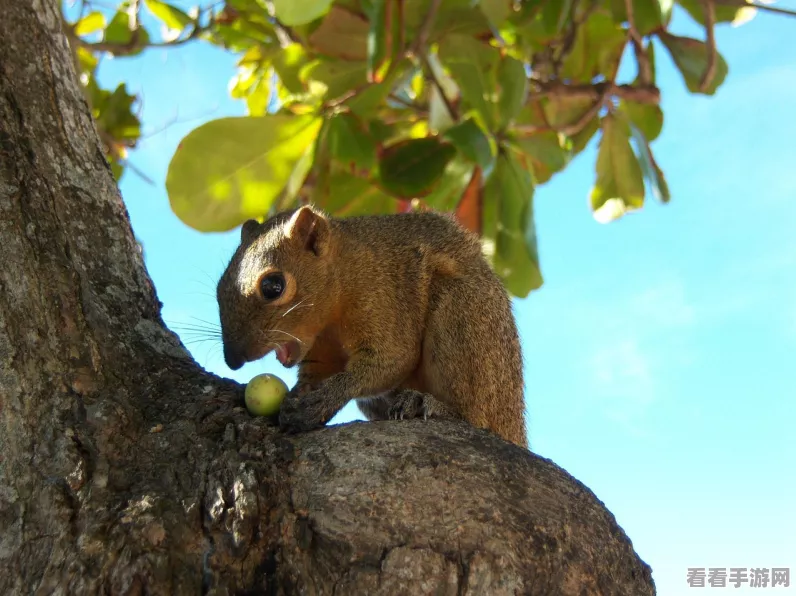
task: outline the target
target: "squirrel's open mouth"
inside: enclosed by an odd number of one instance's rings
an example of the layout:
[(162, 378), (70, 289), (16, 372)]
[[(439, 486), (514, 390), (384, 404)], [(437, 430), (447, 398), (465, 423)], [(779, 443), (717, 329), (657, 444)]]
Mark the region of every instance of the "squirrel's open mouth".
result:
[(300, 347), (298, 342), (294, 341), (291, 341), (277, 346), (275, 350), (276, 356), (279, 362), (285, 367), (289, 368), (295, 364), (300, 354)]

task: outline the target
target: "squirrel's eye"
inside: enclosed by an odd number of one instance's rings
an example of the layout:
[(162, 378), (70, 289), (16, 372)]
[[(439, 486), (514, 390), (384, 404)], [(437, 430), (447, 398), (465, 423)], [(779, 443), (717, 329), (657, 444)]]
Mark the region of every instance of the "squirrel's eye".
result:
[(273, 273), (263, 277), (260, 282), (260, 290), (264, 299), (268, 301), (275, 300), (281, 296), (285, 288), (285, 281), (284, 276), (280, 273)]

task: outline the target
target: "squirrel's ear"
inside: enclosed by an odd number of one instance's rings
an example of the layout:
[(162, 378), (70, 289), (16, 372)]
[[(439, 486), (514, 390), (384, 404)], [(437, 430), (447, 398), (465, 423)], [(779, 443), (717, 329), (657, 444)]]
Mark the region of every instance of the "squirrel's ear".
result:
[(243, 223), (241, 229), (241, 243), (247, 243), (256, 235), (260, 228), (260, 224), (257, 220), (251, 219)]
[(297, 239), (305, 249), (312, 251), (316, 256), (321, 255), (324, 251), (328, 243), (329, 229), (327, 220), (321, 213), (314, 211), (310, 206), (301, 206), (292, 216), (287, 226), (286, 233), (288, 237)]

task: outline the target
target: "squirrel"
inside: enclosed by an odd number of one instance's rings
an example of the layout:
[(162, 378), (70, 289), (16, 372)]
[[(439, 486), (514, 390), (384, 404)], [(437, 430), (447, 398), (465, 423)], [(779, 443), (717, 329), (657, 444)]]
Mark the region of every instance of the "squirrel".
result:
[(279, 424), (287, 432), (303, 432), (323, 426), (353, 398), (367, 420), (448, 417), (463, 419), (475, 427), (484, 428), (521, 447), (527, 448), (524, 400), (523, 361), (517, 328), (507, 293), (483, 255), (479, 238), (447, 214), (430, 211), (333, 218), (311, 204), (273, 215), (263, 223), (250, 219), (241, 226), (240, 244), (219, 281), (217, 291), (224, 359), (233, 371), (274, 351), (280, 363), (287, 368), (299, 365), (297, 382), (280, 407)]

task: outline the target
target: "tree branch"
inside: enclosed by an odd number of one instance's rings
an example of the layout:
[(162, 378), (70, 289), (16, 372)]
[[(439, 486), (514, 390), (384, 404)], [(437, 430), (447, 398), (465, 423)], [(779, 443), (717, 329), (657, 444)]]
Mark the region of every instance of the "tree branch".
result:
[(649, 60), (644, 50), (642, 37), (636, 28), (634, 15), (633, 0), (625, 0), (625, 4), (629, 28), (629, 36), (633, 44), (635, 57), (637, 61), (639, 72), (639, 79), (643, 85), (649, 85), (652, 79), (652, 75)]
[(426, 46), (438, 11), (441, 4), (441, 0), (432, 0), (429, 8), (415, 42), (409, 52), (409, 57), (426, 54), (425, 46)]
[(99, 42), (86, 42), (72, 31), (69, 32), (70, 41), (74, 42), (90, 51), (99, 52), (107, 52), (119, 56), (129, 55), (140, 49), (149, 48), (164, 48), (180, 46), (196, 39), (202, 33), (210, 29), (207, 27), (203, 27), (195, 25), (188, 36), (184, 38), (165, 42), (152, 42), (145, 44), (139, 43), (138, 28), (134, 30), (130, 41), (126, 43), (107, 42), (103, 41)]
[(424, 53), (420, 55), (423, 65), (428, 71), (430, 77), (449, 113), (449, 115), (453, 121), (458, 121), (458, 112), (451, 101), (448, 97), (432, 65), (429, 60), (427, 55)]
[(713, 4), (713, 0), (702, 0), (705, 12), (706, 43), (708, 48), (708, 60), (705, 72), (700, 82), (699, 90), (704, 93), (707, 90), (714, 78), (717, 64), (717, 49), (715, 39), (715, 23), (716, 19), (715, 12), (715, 8)]
[(544, 83), (537, 81), (532, 82), (539, 86), (539, 91), (533, 94), (533, 98), (546, 97), (590, 98), (596, 101), (603, 96), (613, 96), (637, 103), (657, 105), (660, 103), (660, 90), (655, 86), (635, 86), (626, 84), (618, 85), (608, 81), (589, 85), (568, 85), (560, 83)]

